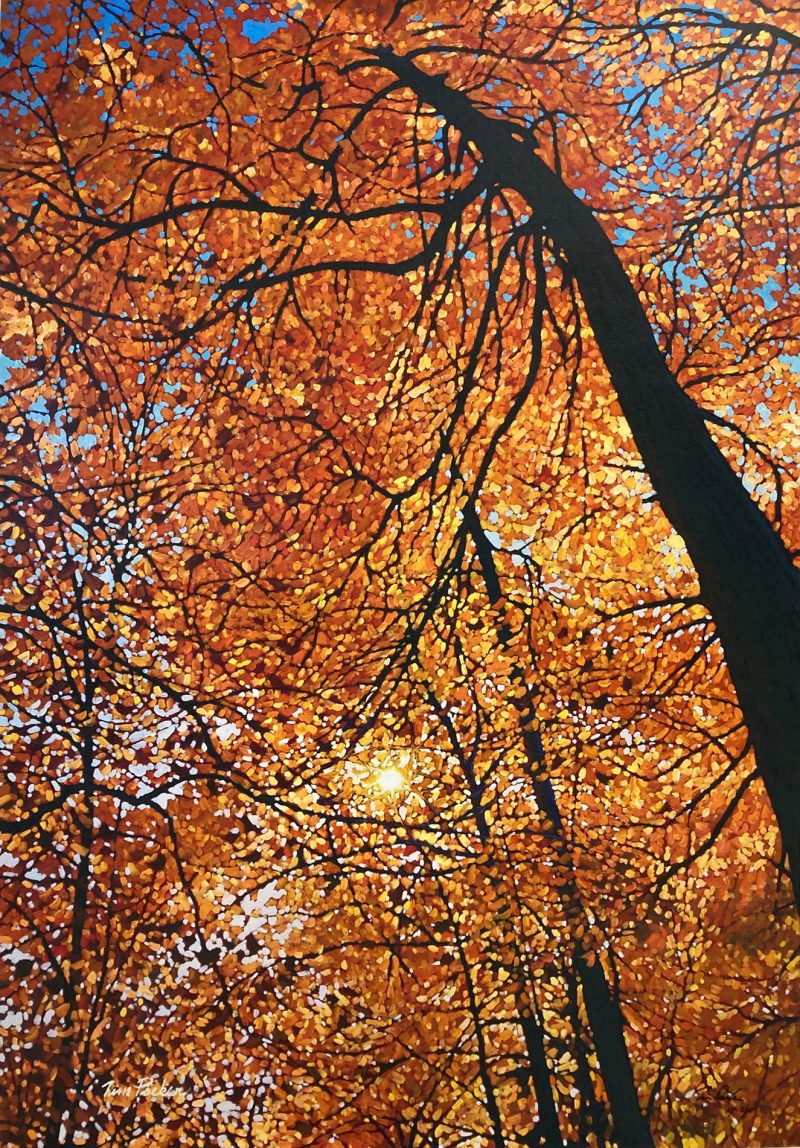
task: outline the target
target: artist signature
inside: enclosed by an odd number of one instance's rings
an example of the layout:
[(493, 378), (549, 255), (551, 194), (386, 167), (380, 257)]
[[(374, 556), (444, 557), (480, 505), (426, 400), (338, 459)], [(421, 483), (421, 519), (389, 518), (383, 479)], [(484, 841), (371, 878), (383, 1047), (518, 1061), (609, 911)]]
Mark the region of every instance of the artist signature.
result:
[(168, 1084), (154, 1076), (148, 1076), (131, 1083), (123, 1084), (113, 1081), (107, 1082), (103, 1088), (104, 1098), (109, 1099), (116, 1099), (130, 1101), (137, 1099), (183, 1101), (186, 1097), (186, 1091), (182, 1088)]

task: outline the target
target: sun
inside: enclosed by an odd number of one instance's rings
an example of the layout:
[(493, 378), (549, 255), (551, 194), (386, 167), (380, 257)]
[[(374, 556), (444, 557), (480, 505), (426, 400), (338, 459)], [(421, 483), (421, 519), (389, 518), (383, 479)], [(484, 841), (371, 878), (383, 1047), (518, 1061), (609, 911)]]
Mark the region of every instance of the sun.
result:
[(395, 766), (386, 766), (379, 771), (375, 778), (376, 787), (383, 793), (390, 795), (398, 794), (402, 792), (407, 788), (408, 782), (406, 777), (402, 770)]

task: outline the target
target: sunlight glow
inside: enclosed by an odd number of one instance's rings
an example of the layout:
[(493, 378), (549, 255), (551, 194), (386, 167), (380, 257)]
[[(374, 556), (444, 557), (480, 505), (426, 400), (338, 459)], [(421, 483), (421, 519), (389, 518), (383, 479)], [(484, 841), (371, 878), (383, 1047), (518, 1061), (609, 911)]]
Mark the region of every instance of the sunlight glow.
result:
[(378, 772), (376, 779), (376, 786), (382, 792), (388, 794), (397, 794), (403, 791), (407, 786), (407, 779), (404, 773), (400, 769), (395, 766), (387, 766)]

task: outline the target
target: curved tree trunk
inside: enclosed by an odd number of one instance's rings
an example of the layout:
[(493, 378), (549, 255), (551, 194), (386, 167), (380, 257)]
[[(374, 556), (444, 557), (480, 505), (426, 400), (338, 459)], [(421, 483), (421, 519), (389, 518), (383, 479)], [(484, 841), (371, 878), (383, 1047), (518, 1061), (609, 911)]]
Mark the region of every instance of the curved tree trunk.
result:
[(796, 902), (800, 903), (800, 576), (778, 534), (749, 495), (708, 432), (702, 412), (684, 392), (664, 361), (639, 298), (601, 225), (590, 210), (539, 157), (516, 127), (478, 111), (467, 97), (386, 48), (375, 51), (379, 61), (478, 147), (486, 168), (498, 182), (521, 193), (566, 256), (624, 414), (664, 512), (683, 539), (699, 579), (702, 600), (712, 615), (756, 754), (757, 764), (774, 809), (788, 858)]

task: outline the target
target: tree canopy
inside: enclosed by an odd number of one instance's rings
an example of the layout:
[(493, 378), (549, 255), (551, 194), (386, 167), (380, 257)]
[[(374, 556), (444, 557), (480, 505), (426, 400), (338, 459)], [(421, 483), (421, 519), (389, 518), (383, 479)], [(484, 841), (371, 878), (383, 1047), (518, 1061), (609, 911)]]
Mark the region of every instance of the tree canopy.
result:
[(303, 0), (222, 7), (197, 0), (57, 4), (32, 0), (6, 14), (2, 43), (0, 323), (2, 675), (0, 1125), (8, 1144), (270, 1148), (619, 1148), (789, 1145), (800, 1136), (798, 961), (800, 869), (800, 497), (797, 12), (788, 6), (560, 0)]

